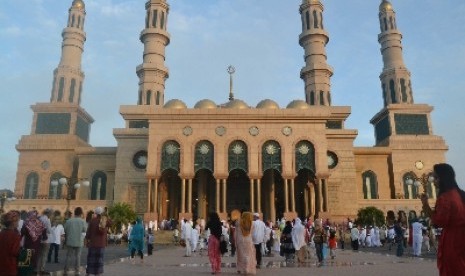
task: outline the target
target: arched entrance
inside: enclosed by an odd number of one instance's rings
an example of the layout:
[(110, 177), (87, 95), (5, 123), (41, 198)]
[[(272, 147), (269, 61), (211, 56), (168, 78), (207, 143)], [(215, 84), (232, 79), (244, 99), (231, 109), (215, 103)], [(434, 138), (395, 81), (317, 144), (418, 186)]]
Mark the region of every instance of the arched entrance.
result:
[(242, 170), (238, 169), (233, 169), (230, 173), (227, 180), (227, 193), (228, 197), (226, 210), (229, 214), (234, 209), (242, 210), (246, 210), (250, 211), (250, 180), (246, 173)]
[(180, 211), (181, 199), (181, 179), (178, 175), (178, 172), (172, 169), (168, 169), (163, 172), (160, 180), (158, 197), (159, 207), (160, 219), (177, 219)]
[(264, 172), (261, 182), (261, 200), (263, 215), (263, 220), (270, 220), (274, 223), (277, 219), (281, 219), (284, 215), (285, 210), (284, 191), (284, 181), (279, 171), (273, 169), (269, 169)]
[(206, 219), (209, 212), (215, 211), (215, 201), (216, 189), (215, 180), (213, 176), (212, 172), (206, 169), (202, 169), (197, 171), (193, 182), (193, 198), (192, 205), (193, 217), (194, 221), (198, 218)]
[(295, 210), (300, 218), (304, 218), (310, 216), (315, 216), (316, 207), (315, 192), (315, 173), (308, 169), (300, 169), (295, 180), (295, 204), (296, 210)]

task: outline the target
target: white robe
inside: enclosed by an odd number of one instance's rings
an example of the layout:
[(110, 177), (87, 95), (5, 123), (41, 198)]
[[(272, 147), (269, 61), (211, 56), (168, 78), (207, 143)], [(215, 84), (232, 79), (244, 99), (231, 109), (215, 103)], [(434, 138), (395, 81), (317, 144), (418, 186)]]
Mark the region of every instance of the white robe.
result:
[(302, 247), (306, 245), (305, 237), (306, 233), (306, 229), (305, 228), (302, 224), (300, 219), (296, 217), (295, 221), (295, 225), (292, 230), (291, 234), (294, 247), (296, 251), (301, 249)]
[(196, 251), (198, 242), (199, 242), (199, 232), (197, 228), (193, 228), (195, 229), (192, 229), (191, 241), (192, 251)]

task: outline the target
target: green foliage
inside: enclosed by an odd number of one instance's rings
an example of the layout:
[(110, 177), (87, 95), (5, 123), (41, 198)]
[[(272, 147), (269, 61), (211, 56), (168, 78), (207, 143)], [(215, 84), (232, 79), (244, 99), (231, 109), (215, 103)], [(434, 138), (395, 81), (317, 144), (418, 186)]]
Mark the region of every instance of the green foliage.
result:
[(379, 209), (375, 207), (365, 207), (367, 208), (363, 208), (359, 209), (355, 223), (358, 225), (366, 226), (371, 225), (381, 226), (385, 224), (385, 216), (382, 210)]
[(119, 202), (121, 203), (117, 203), (112, 206), (108, 208), (108, 215), (113, 223), (112, 230), (116, 232), (117, 233), (121, 232), (122, 226), (122, 225), (126, 225), (131, 222), (135, 221), (137, 216), (131, 205), (128, 205), (130, 204), (123, 202)]

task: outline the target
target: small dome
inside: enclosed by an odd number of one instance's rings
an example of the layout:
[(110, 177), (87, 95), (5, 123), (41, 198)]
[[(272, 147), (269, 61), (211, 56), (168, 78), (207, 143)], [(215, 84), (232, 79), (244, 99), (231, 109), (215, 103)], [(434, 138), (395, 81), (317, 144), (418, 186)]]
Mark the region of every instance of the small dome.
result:
[(269, 99), (266, 99), (261, 101), (257, 104), (256, 108), (265, 109), (278, 109), (280, 108), (278, 104), (274, 101)]
[(393, 11), (392, 5), (389, 1), (385, 0), (383, 0), (379, 7), (379, 10), (380, 12)]
[(217, 107), (216, 103), (211, 100), (207, 99), (203, 99), (195, 104), (194, 108), (199, 109), (216, 109)]
[(225, 104), (226, 109), (227, 108), (238, 109), (248, 109), (249, 107), (244, 101), (237, 99), (230, 101)]
[(286, 108), (291, 109), (308, 109), (311, 107), (305, 101), (301, 100), (294, 100), (288, 104)]
[(187, 107), (185, 103), (180, 100), (176, 99), (173, 99), (169, 101), (164, 105), (164, 108), (171, 109), (187, 109)]
[(74, 0), (72, 4), (72, 7), (81, 8), (85, 9), (83, 8), (85, 8), (85, 5), (83, 1), (81, 0)]

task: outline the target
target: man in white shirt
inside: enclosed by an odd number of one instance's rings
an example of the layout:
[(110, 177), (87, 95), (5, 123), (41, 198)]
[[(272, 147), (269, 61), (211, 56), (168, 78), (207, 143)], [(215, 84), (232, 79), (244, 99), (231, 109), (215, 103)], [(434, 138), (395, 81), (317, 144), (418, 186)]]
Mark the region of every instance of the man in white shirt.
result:
[(43, 212), (39, 219), (44, 225), (46, 229), (47, 237), (47, 239), (43, 240), (42, 240), (39, 251), (37, 257), (37, 263), (36, 272), (42, 274), (46, 275), (50, 274), (49, 272), (45, 271), (46, 255), (47, 256), (49, 249), (50, 245), (49, 241), (50, 237), (52, 234), (50, 218), (52, 214), (53, 210), (49, 208), (48, 208), (43, 211)]
[(260, 220), (259, 215), (258, 213), (254, 213), (254, 218), (252, 230), (252, 240), (255, 246), (256, 254), (257, 268), (260, 268), (261, 264), (262, 256), (262, 244), (264, 241), (265, 237), (266, 227), (263, 221)]
[(52, 253), (54, 250), (54, 262), (59, 264), (58, 255), (61, 242), (64, 238), (65, 233), (63, 225), (61, 223), (61, 219), (62, 218), (58, 217), (56, 218), (55, 218), (52, 224), (52, 235), (50, 235), (50, 248), (48, 252), (47, 264), (51, 262)]
[(187, 257), (191, 256), (192, 252), (191, 247), (192, 229), (193, 229), (191, 224), (185, 219), (184, 222), (181, 227), (181, 239), (184, 239), (186, 248), (186, 251), (185, 256)]
[(417, 221), (416, 221), (411, 224), (412, 229), (412, 242), (413, 252), (414, 256), (418, 257), (421, 256), (422, 243), (423, 239), (423, 234), (422, 236), (423, 229), (423, 225), (421, 222)]
[(353, 250), (358, 250), (359, 246), (359, 243), (360, 233), (358, 228), (355, 224), (354, 226), (351, 230), (351, 245)]

